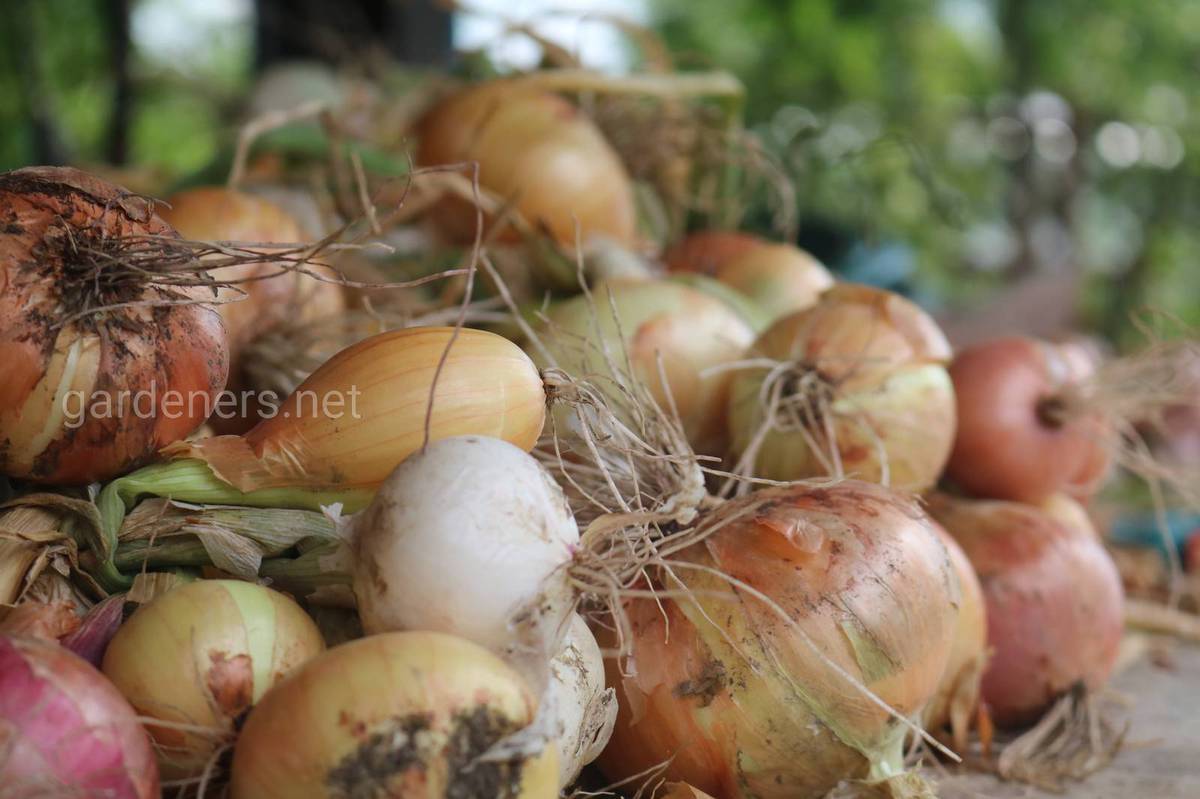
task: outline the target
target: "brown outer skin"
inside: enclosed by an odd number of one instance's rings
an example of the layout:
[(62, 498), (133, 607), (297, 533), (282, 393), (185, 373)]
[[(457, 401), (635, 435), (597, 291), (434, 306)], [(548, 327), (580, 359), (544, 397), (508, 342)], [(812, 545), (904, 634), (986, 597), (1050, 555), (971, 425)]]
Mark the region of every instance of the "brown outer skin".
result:
[(670, 272), (698, 273), (713, 277), (722, 266), (732, 259), (746, 254), (769, 243), (755, 236), (735, 231), (708, 230), (694, 232), (681, 239), (663, 253), (662, 259)]
[[(748, 591), (686, 564), (718, 570), (768, 596), (821, 651), (903, 715), (917, 713), (932, 695), (945, 668), (953, 640), (959, 594), (951, 563), (927, 516), (907, 497), (874, 484), (848, 480), (825, 489), (796, 485), (765, 490), (718, 508), (725, 523), (704, 541), (674, 556), (672, 571), (702, 606), (671, 597), (632, 599), (625, 607), (631, 628), (629, 668), (619, 669), (617, 659), (606, 660), (607, 680), (618, 691), (619, 713), (613, 737), (598, 762), (609, 780), (644, 778), (664, 762), (671, 761), (656, 777), (682, 781), (719, 799), (788, 799), (824, 795), (841, 780), (867, 777), (870, 761), (849, 739), (875, 750), (905, 734), (888, 715), (821, 662), (797, 633)], [(619, 646), (613, 634), (598, 630), (602, 646)]]
[[(54, 236), (99, 226), (106, 236), (151, 235), (178, 237), (174, 230), (155, 214), (152, 202), (72, 168), (32, 167), (0, 175), (0, 361), (6, 373), (0, 384), (0, 473), (41, 483), (76, 484), (111, 479), (143, 463), (162, 447), (187, 436), (204, 422), (204, 411), (226, 384), (228, 357), (224, 327), (215, 310), (202, 304), (123, 308), (95, 317), (97, 332), (87, 331), (79, 320), (54, 331), (55, 322), (75, 312), (61, 307), (57, 264), (40, 261), (33, 252)], [(39, 388), (53, 396), (54, 386), (46, 366), (65, 357), (64, 343), (77, 341), (89, 349), (99, 348), (95, 358), (96, 378), (90, 387), (89, 408), (98, 391), (107, 391), (115, 402), (121, 391), (140, 392), (152, 384), (157, 388), (153, 412), (145, 420), (134, 413), (87, 418), (76, 429), (61, 428), (42, 451), (20, 451), (14, 436), (31, 426), (42, 428), (45, 419), (21, 419), (23, 406)], [(163, 412), (164, 393), (172, 389), (196, 400), (169, 414)], [(146, 288), (139, 299), (152, 301), (165, 299), (158, 289)], [(117, 321), (134, 323), (134, 329), (118, 329)], [(46, 411), (45, 401), (35, 401), (31, 409)], [(204, 295), (196, 291), (188, 295), (200, 299)]]
[[(417, 160), (423, 167), (478, 161), (480, 185), (514, 207), (533, 226), (547, 230), (560, 245), (575, 250), (577, 221), (580, 242), (586, 242), (594, 234), (604, 235), (625, 246), (637, 243), (636, 205), (631, 181), (619, 157), (597, 128), (579, 109), (557, 94), (503, 80), (493, 80), (467, 88), (438, 104), (420, 123)], [(476, 212), (466, 200), (447, 200), (440, 205), (435, 219), (449, 237), (467, 242), (475, 238)], [(512, 241), (516, 235), (507, 230), (501, 239)]]
[(961, 545), (979, 575), (987, 607), (989, 646), (994, 650), (982, 682), (982, 694), (997, 724), (1010, 727), (1031, 723), (1061, 695), (1082, 679), (1090, 689), (1099, 689), (1109, 677), (1116, 662), (1123, 629), (1123, 589), (1115, 565), (1090, 526), (1066, 524), (1034, 507), (1011, 502), (957, 499), (935, 494), (929, 501), (929, 511)]
[(955, 387), (958, 428), (946, 475), (968, 493), (981, 497), (1036, 503), (1069, 486), (1097, 482), (1107, 468), (1107, 456), (1096, 443), (1095, 420), (1082, 417), (1057, 428), (1046, 424), (1038, 417), (1038, 401), (1053, 396), (1077, 376), (1051, 345), (1025, 338), (1011, 337), (986, 342), (961, 351), (948, 368)]

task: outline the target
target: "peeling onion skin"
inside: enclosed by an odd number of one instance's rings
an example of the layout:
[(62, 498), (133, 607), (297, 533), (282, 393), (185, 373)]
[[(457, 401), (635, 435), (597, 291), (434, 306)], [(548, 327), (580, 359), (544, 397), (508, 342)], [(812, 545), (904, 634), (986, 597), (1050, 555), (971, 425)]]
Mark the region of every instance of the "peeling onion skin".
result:
[[(78, 484), (111, 479), (149, 460), (160, 449), (198, 429), (225, 383), (229, 367), (226, 337), (220, 317), (209, 305), (187, 304), (164, 307), (131, 306), (85, 316), (55, 327), (85, 309), (68, 292), (81, 294), (87, 281), (66, 272), (78, 266), (71, 255), (70, 242), (101, 249), (112, 238), (135, 235), (178, 236), (154, 211), (153, 203), (75, 169), (35, 167), (0, 174), (0, 361), (6, 373), (0, 383), (0, 474), (41, 483)], [(102, 304), (172, 299), (162, 289), (146, 285), (129, 285), (97, 300)], [(147, 412), (106, 412), (97, 401), (118, 405), (122, 392), (141, 397)], [(199, 302), (212, 294), (192, 287), (178, 292)], [(69, 428), (67, 415), (76, 420), (84, 406), (100, 410)], [(188, 400), (177, 407), (164, 408), (169, 390)]]
[[(623, 677), (610, 659), (609, 683), (618, 687), (619, 716), (612, 740), (598, 762), (611, 780), (627, 778), (674, 757), (662, 776), (723, 799), (783, 799), (824, 795), (844, 779), (889, 776), (888, 768), (902, 769), (901, 743), (908, 731), (812, 653), (800, 634), (753, 595), (712, 574), (679, 565), (671, 570), (699, 603), (673, 598), (630, 600), (625, 607), (632, 627), (630, 676)], [(726, 524), (673, 559), (721, 571), (771, 597), (828, 657), (904, 715), (919, 713), (934, 692), (946, 666), (954, 634), (960, 590), (945, 548), (915, 501), (877, 485), (848, 480), (825, 489), (801, 485), (768, 489), (724, 505), (717, 512)]]
[(325, 648), (316, 624), (295, 602), (278, 592), (259, 585), (233, 580), (199, 580), (168, 591), (140, 608), (118, 629), (103, 658), (103, 672), (142, 716), (203, 727), (215, 731), (216, 735), (180, 731), (146, 723), (159, 748), (159, 764), (165, 778), (198, 777), (238, 720), (263, 694)]
[(1063, 521), (1072, 517), (1013, 502), (958, 499), (939, 494), (930, 499), (929, 510), (961, 545), (979, 575), (987, 607), (989, 646), (994, 650), (983, 678), (982, 693), (996, 723), (1003, 726), (1019, 726), (1033, 721), (1059, 697), (1082, 679), (1091, 690), (1103, 687), (1115, 665), (1123, 629), (1123, 590), (1117, 569), (1093, 529), (1074, 513), (1075, 524)]
[(574, 783), (583, 767), (598, 758), (610, 739), (617, 718), (617, 704), (615, 692), (605, 686), (605, 669), (603, 656), (595, 637), (581, 615), (572, 614), (562, 649), (551, 662), (550, 692), (557, 716), (556, 740), (559, 752), (560, 788), (565, 789)]
[[(904, 490), (922, 491), (937, 483), (954, 441), (956, 419), (954, 391), (945, 367), (951, 356), (950, 344), (931, 317), (913, 303), (893, 292), (844, 282), (825, 292), (814, 307), (779, 319), (759, 337), (745, 357), (795, 362), (811, 373), (813, 366), (831, 391), (831, 422), (844, 475), (875, 482), (884, 480), (883, 460), (886, 455), (888, 485)], [(803, 432), (773, 429), (758, 451), (753, 475), (783, 481), (823, 476), (831, 471), (813, 450)], [(728, 420), (735, 457), (745, 453), (765, 418), (761, 394), (767, 371), (758, 367), (740, 372), (733, 377), (728, 406)], [(824, 420), (807, 424), (809, 434), (827, 448)]]
[(112, 799), (158, 799), (159, 775), (150, 741), (131, 707), (104, 677), (89, 664), (53, 642), (0, 634), (0, 791), (6, 799), (35, 799), (48, 796), (103, 796)]
[(1038, 411), (1044, 401), (1052, 399), (1068, 385), (1081, 379), (1079, 369), (1056, 346), (1031, 339), (1014, 337), (986, 342), (960, 351), (949, 368), (956, 392), (959, 423), (953, 451), (947, 466), (947, 476), (968, 493), (980, 497), (1035, 503), (1072, 486), (1078, 489), (1096, 484), (1108, 470), (1108, 457), (1100, 443), (1102, 439), (1095, 417), (1076, 417), (1063, 424), (1050, 424)]
[(234, 753), (231, 784), (232, 799), (305, 799), (385, 796), (394, 799), (553, 799), (559, 795), (556, 747), (548, 745), (539, 753), (467, 767), (499, 740), (533, 722), (537, 700), (518, 674), (493, 654), (471, 642), (442, 633), (404, 632), (374, 635), (335, 647), (314, 660), (264, 698), (249, 715)]
[[(594, 235), (604, 235), (625, 246), (637, 243), (636, 205), (631, 181), (620, 158), (592, 121), (580, 110), (561, 96), (509, 80), (493, 80), (466, 88), (435, 106), (419, 124), (418, 163), (426, 167), (478, 161), (480, 186), (513, 205), (532, 226), (546, 230), (556, 242), (574, 252), (577, 237), (586, 244)], [(443, 202), (435, 218), (446, 233), (456, 240), (471, 241), (475, 236), (476, 210), (466, 199)], [(516, 234), (509, 229), (500, 238), (513, 241)], [(470, 177), (469, 170), (456, 170)]]

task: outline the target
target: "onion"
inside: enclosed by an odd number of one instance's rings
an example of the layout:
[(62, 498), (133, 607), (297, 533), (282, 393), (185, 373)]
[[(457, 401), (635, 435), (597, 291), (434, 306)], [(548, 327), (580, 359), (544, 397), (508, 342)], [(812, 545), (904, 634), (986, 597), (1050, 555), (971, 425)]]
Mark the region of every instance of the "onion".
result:
[[(391, 331), (373, 336), (340, 352), (317, 370), (280, 405), (278, 412), (242, 436), (224, 436), (180, 443), (166, 451), (174, 460), (142, 469), (108, 484), (97, 499), (106, 535), (113, 541), (127, 510), (141, 496), (152, 494), (189, 502), (312, 509), (339, 502), (347, 512), (362, 509), (394, 467), (425, 443), (426, 413), (433, 398), (428, 433), (431, 441), (460, 434), (490, 435), (510, 441), (526, 450), (534, 445), (544, 424), (546, 392), (536, 367), (518, 346), (495, 334), (475, 330), (427, 327)], [(100, 576), (110, 586), (118, 588), (129, 583), (114, 567), (110, 551)]]
[(957, 751), (961, 753), (966, 751), (972, 717), (979, 705), (982, 677), (987, 661), (987, 620), (983, 589), (973, 567), (962, 548), (939, 524), (933, 526), (946, 548), (959, 583), (961, 594), (954, 642), (947, 665), (935, 695), (928, 704), (923, 716), (924, 725), (930, 729), (950, 728)]
[(386, 480), (367, 509), (352, 519), (350, 532), (358, 558), (354, 586), (365, 631), (426, 630), (450, 633), (469, 639), (510, 660), (540, 664), (541, 678), (560, 649), (575, 598), (567, 569), (580, 542), (577, 526), (560, 488), (536, 460), (520, 448), (497, 438), (465, 436), (439, 440), (409, 457)]
[(163, 775), (172, 778), (197, 777), (210, 768), (234, 734), (242, 715), (272, 687), (325, 648), (315, 624), (290, 598), (262, 586), (233, 580), (202, 580), (182, 585), (156, 597), (133, 614), (112, 639), (103, 659), (103, 672), (139, 712), (157, 745)]
[[(171, 244), (178, 236), (154, 211), (153, 203), (74, 169), (38, 167), (0, 174), (0, 359), (5, 371), (0, 386), (0, 474), (47, 483), (82, 483), (109, 479), (143, 463), (160, 448), (185, 437), (200, 426), (227, 378), (227, 344), (219, 315), (199, 302), (213, 295), (199, 288), (202, 278), (183, 246)], [(175, 394), (187, 400), (178, 407), (165, 407)]]
[(946, 475), (968, 492), (977, 496), (1036, 503), (1069, 487), (1081, 488), (1097, 482), (1107, 470), (1108, 458), (1102, 420), (1094, 414), (1075, 415), (1068, 413), (1069, 394), (1087, 378), (1077, 363), (1057, 346), (1025, 338), (1004, 338), (980, 344), (959, 352), (950, 368), (957, 398), (958, 430)]
[(689, 235), (664, 254), (664, 261), (672, 273), (696, 273), (712, 277), (750, 299), (772, 320), (811, 307), (822, 293), (834, 285), (834, 279), (827, 269), (808, 252), (789, 244), (773, 243), (745, 234), (726, 231), (705, 231)]
[(715, 279), (702, 274), (690, 273), (677, 273), (668, 277), (670, 281), (680, 283), (714, 297), (727, 305), (745, 321), (757, 335), (767, 328), (774, 318), (755, 302), (739, 291)]
[(739, 358), (754, 337), (750, 327), (723, 302), (691, 288), (667, 281), (611, 281), (593, 289), (594, 299), (582, 295), (554, 305), (547, 313), (549, 327), (541, 338), (558, 365), (575, 376), (601, 376), (596, 382), (602, 389), (608, 384), (603, 377), (631, 365), (634, 378), (645, 384), (661, 409), (676, 408), (688, 438), (699, 452), (719, 452), (725, 436), (724, 411), (731, 374), (713, 369)]
[(828, 291), (814, 308), (782, 318), (759, 337), (747, 356), (747, 366), (733, 379), (727, 415), (739, 472), (782, 481), (825, 475), (849, 475), (916, 491), (933, 486), (942, 471), (954, 439), (955, 420), (953, 388), (943, 364), (951, 357), (948, 342), (929, 316), (899, 295), (865, 286), (842, 284)]
[(863, 690), (863, 686), (904, 717), (918, 713), (936, 690), (953, 647), (960, 593), (951, 563), (930, 522), (914, 501), (876, 485), (848, 480), (824, 489), (798, 485), (768, 489), (722, 506), (708, 522), (709, 536), (678, 554), (660, 580), (663, 596), (628, 600), (626, 611), (633, 634), (624, 678), (613, 666), (608, 677), (619, 689), (620, 710), (616, 730), (599, 763), (611, 779), (630, 778), (669, 760), (662, 775), (723, 799), (822, 796), (846, 778), (888, 779), (902, 772), (902, 746), (909, 729)]
[[(578, 239), (585, 243), (599, 233), (625, 245), (635, 243), (637, 222), (632, 184), (617, 154), (592, 122), (580, 110), (560, 96), (512, 81), (494, 80), (465, 89), (437, 105), (419, 124), (418, 164), (427, 166), (477, 161), (480, 186), (513, 206), (527, 222), (546, 231), (554, 240), (573, 251)], [(447, 234), (468, 241), (475, 236), (476, 214), (465, 202), (447, 205), (437, 217)]]
[(982, 694), (998, 724), (1014, 727), (1031, 721), (1080, 680), (1093, 690), (1102, 686), (1114, 668), (1123, 628), (1123, 594), (1118, 571), (1089, 524), (1068, 524), (1032, 506), (1002, 501), (970, 501), (936, 494), (929, 509), (962, 546), (980, 578), (987, 607), (988, 641), (993, 653), (983, 679)]
[(17, 799), (52, 796), (102, 796), (117, 799), (155, 799), (160, 795), (158, 771), (149, 739), (128, 703), (96, 669), (56, 644), (36, 639), (0, 634), (0, 794)]
[(407, 632), (372, 636), (332, 648), (266, 695), (247, 719), (233, 758), (231, 789), (232, 799), (291, 799), (308, 796), (494, 799), (551, 799), (558, 796), (558, 769), (554, 746), (529, 754), (515, 753), (496, 759), (480, 759), (496, 744), (530, 724), (535, 715), (536, 701), (517, 673), (492, 654), (476, 644), (441, 633)]
[(733, 231), (709, 230), (691, 233), (670, 247), (663, 255), (663, 261), (672, 273), (696, 273), (715, 277), (719, 268), (732, 258), (746, 254), (768, 243), (754, 235)]
[(603, 655), (584, 618), (575, 613), (571, 619), (562, 648), (551, 663), (551, 676), (547, 698), (556, 711), (557, 725), (554, 730), (559, 756), (559, 786), (564, 789), (574, 783), (582, 768), (596, 759), (609, 742), (617, 716), (617, 702), (614, 690), (606, 687)]

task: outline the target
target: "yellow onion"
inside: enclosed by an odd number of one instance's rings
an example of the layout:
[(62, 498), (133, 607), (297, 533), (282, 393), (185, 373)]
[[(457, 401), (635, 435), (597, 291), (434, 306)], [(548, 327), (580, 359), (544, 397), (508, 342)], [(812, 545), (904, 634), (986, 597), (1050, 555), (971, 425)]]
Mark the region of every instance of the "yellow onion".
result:
[(231, 580), (200, 580), (173, 589), (144, 604), (116, 633), (105, 654), (101, 670), (142, 716), (158, 750), (160, 766), (166, 779), (200, 775), (232, 737), (243, 715), (271, 688), (325, 648), (315, 624), (299, 606), (282, 594), (259, 585)]
[[(577, 107), (556, 94), (508, 80), (494, 80), (464, 89), (435, 106), (420, 123), (418, 161), (423, 166), (478, 162), (480, 186), (513, 206), (524, 219), (573, 251), (578, 238), (585, 243), (600, 234), (626, 245), (634, 242), (637, 231), (636, 206), (631, 182), (618, 156), (595, 125)], [(448, 234), (467, 241), (475, 236), (476, 212), (465, 200), (445, 205), (437, 218)]]
[(955, 438), (955, 394), (945, 367), (951, 347), (930, 316), (900, 295), (865, 286), (843, 283), (828, 291), (814, 308), (780, 319), (759, 337), (746, 357), (749, 365), (733, 379), (728, 408), (730, 434), (740, 470), (779, 481), (842, 474), (916, 491), (934, 485), (944, 467)]
[[(152, 202), (72, 168), (32, 167), (0, 175), (0, 405), (0, 474), (54, 484), (108, 480), (141, 464), (162, 447), (186, 436), (201, 425), (226, 382), (228, 363), (226, 337), (218, 314), (201, 303), (213, 293), (199, 287), (203, 276), (171, 227), (156, 214)], [(174, 396), (185, 398), (182, 406), (168, 406)]]
[(764, 240), (752, 235), (735, 231), (708, 230), (691, 233), (674, 244), (663, 253), (663, 261), (672, 273), (694, 273), (715, 277), (718, 269), (731, 259), (748, 253), (768, 243)]
[(721, 506), (708, 521), (710, 535), (673, 557), (671, 568), (657, 577), (662, 596), (629, 600), (625, 609), (632, 631), (629, 660), (621, 670), (613, 661), (608, 680), (618, 688), (619, 716), (613, 738), (598, 762), (610, 779), (632, 778), (661, 763), (667, 764), (661, 776), (725, 799), (786, 799), (823, 795), (844, 780), (887, 780), (903, 772), (903, 743), (910, 730), (879, 701), (906, 718), (919, 713), (937, 689), (953, 647), (960, 595), (952, 564), (931, 523), (914, 500), (877, 485), (848, 480), (829, 487), (792, 486), (768, 489)]
[(297, 797), (393, 797), (397, 799), (551, 799), (558, 796), (557, 754), (552, 744), (481, 760), (494, 745), (527, 727), (534, 719), (537, 700), (515, 672), (492, 653), (471, 642), (441, 633), (407, 632), (377, 635), (340, 645), (314, 660), (266, 696), (248, 717), (234, 754), (231, 787), (232, 799), (293, 799)]
[(602, 390), (610, 383), (602, 377), (632, 366), (632, 377), (643, 382), (662, 409), (677, 408), (685, 432), (698, 452), (718, 452), (725, 437), (724, 411), (731, 374), (715, 368), (738, 359), (754, 338), (750, 326), (726, 304), (703, 292), (669, 281), (610, 281), (595, 288), (592, 303), (582, 295), (554, 305), (546, 314), (549, 325), (541, 338), (558, 365), (574, 376), (600, 376), (596, 383)]
[[(315, 280), (296, 271), (283, 271), (278, 263), (253, 263), (220, 268), (211, 272), (215, 278), (234, 282), (233, 286), (220, 288), (219, 297), (223, 304), (216, 306), (225, 323), (233, 360), (248, 342), (285, 320), (315, 319), (341, 311), (345, 306), (340, 285)], [(191, 239), (257, 243), (299, 243), (305, 240), (299, 224), (284, 210), (265, 198), (222, 187), (198, 187), (172, 196), (160, 215), (184, 236)], [(305, 269), (329, 276), (332, 272), (326, 268), (305, 265)], [(244, 291), (245, 299), (237, 299)]]
[(993, 652), (983, 677), (982, 696), (998, 725), (1018, 726), (1034, 720), (1056, 700), (1081, 681), (1092, 690), (1102, 687), (1115, 666), (1123, 629), (1123, 590), (1117, 569), (1089, 522), (1076, 512), (1054, 515), (1036, 507), (1013, 502), (957, 499), (940, 493), (930, 500), (930, 512), (961, 545), (979, 576), (987, 609), (988, 642)]
[[(114, 538), (126, 511), (141, 496), (151, 494), (195, 502), (313, 509), (340, 501), (347, 512), (362, 509), (392, 470), (426, 441), (426, 415), (433, 391), (429, 440), (472, 434), (501, 438), (527, 451), (533, 447), (544, 424), (546, 395), (540, 376), (532, 362), (516, 345), (490, 332), (431, 327), (391, 331), (373, 336), (343, 350), (319, 368), (279, 405), (276, 413), (242, 436), (223, 436), (179, 443), (165, 452), (175, 460), (153, 465), (109, 483), (97, 498), (105, 535)], [(100, 576), (112, 586), (126, 582), (109, 560)], [(434, 378), (444, 354), (446, 358), (434, 389)]]
[(727, 260), (718, 268), (714, 275), (717, 280), (737, 290), (752, 300), (773, 319), (809, 308), (816, 304), (821, 294), (833, 286), (834, 279), (827, 269), (808, 252), (788, 244), (764, 244)]
[(961, 596), (954, 642), (946, 668), (935, 695), (930, 701), (923, 716), (923, 722), (927, 729), (936, 730), (947, 727), (951, 730), (956, 751), (963, 753), (968, 745), (968, 736), (973, 716), (979, 705), (982, 678), (987, 659), (987, 619), (982, 587), (972, 565), (960, 545), (939, 524), (933, 523), (933, 527), (946, 547), (961, 589)]

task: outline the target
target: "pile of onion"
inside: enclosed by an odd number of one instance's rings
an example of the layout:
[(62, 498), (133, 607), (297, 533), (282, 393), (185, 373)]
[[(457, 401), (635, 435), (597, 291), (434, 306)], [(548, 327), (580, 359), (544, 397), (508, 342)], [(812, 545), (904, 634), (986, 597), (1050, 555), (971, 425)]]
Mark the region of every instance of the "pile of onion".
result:
[(95, 668), (54, 642), (0, 634), (0, 792), (11, 797), (102, 796), (117, 799), (156, 799), (160, 796), (159, 775), (150, 741), (129, 704)]
[(1058, 509), (1051, 513), (1038, 507), (1005, 501), (959, 499), (939, 494), (930, 499), (929, 511), (960, 544), (978, 573), (987, 609), (988, 644), (993, 653), (983, 677), (982, 695), (997, 723), (1012, 726), (1031, 722), (1079, 681), (1094, 690), (1104, 685), (1114, 666), (1123, 629), (1123, 590), (1116, 567), (1083, 513), (1065, 496), (1054, 500)]
[(0, 383), (0, 474), (52, 484), (104, 481), (140, 465), (160, 449), (199, 428), (226, 380), (228, 368), (227, 340), (218, 313), (202, 303), (215, 297), (206, 276), (172, 228), (156, 214), (152, 202), (72, 168), (31, 167), (0, 175), (0, 358), (5, 374)]
[(229, 580), (200, 580), (172, 589), (140, 608), (123, 624), (108, 646), (102, 665), (103, 672), (143, 718), (155, 742), (163, 775), (173, 779), (198, 777), (214, 767), (219, 756), (230, 743), (244, 714), (271, 688), (325, 648), (314, 622), (297, 604), (280, 593), (255, 584)]
[(712, 796), (762, 799), (822, 796), (844, 780), (885, 781), (903, 773), (903, 743), (910, 730), (902, 719), (919, 713), (933, 695), (947, 667), (954, 642), (960, 596), (954, 568), (932, 525), (915, 501), (874, 484), (847, 481), (828, 487), (792, 486), (768, 489), (721, 506), (706, 522), (710, 535), (676, 555), (656, 579), (661, 596), (630, 599), (625, 609), (633, 633), (624, 669), (611, 660), (610, 681), (619, 687), (620, 712), (612, 741), (601, 757), (600, 765), (611, 779), (645, 778), (650, 768), (666, 762), (663, 778), (683, 781)]
[(338, 646), (315, 659), (264, 697), (247, 719), (234, 754), (231, 787), (232, 799), (289, 799), (305, 796), (477, 797), (481, 799), (553, 799), (560, 794), (555, 746), (546, 744), (537, 750), (490, 754), (493, 747), (531, 724), (538, 708), (535, 695), (513, 669), (481, 646), (443, 633), (407, 632), (376, 635)]
[(728, 422), (738, 471), (780, 481), (827, 475), (857, 477), (917, 492), (932, 486), (940, 476), (954, 442), (955, 404), (953, 388), (945, 367), (951, 356), (950, 345), (931, 317), (910, 301), (884, 290), (853, 284), (841, 284), (825, 293), (814, 308), (780, 319), (757, 339), (733, 381), (728, 404)]
[(661, 409), (676, 410), (689, 440), (698, 452), (719, 453), (726, 435), (724, 413), (731, 373), (718, 368), (739, 358), (754, 338), (750, 326), (724, 302), (697, 290), (669, 281), (610, 281), (595, 288), (590, 296), (578, 296), (552, 306), (546, 313), (547, 323), (540, 340), (555, 364), (575, 376), (592, 379), (599, 388), (612, 390), (614, 372), (632, 371), (632, 377), (645, 385)]
[(822, 293), (833, 286), (834, 279), (827, 269), (808, 252), (789, 244), (768, 242), (740, 233), (710, 231), (693, 234), (681, 241), (663, 256), (671, 272), (707, 275), (751, 299), (771, 320), (812, 307)]
[[(637, 212), (632, 184), (620, 159), (594, 123), (575, 106), (558, 95), (512, 80), (493, 80), (467, 88), (437, 104), (420, 123), (418, 161), (423, 167), (478, 162), (480, 186), (504, 203), (510, 203), (528, 224), (549, 234), (556, 242), (574, 252), (576, 244), (601, 235), (626, 245), (636, 242)], [(469, 241), (475, 237), (476, 215), (466, 198), (444, 205), (436, 219), (450, 236)]]
[(946, 475), (960, 487), (975, 496), (1035, 503), (1061, 491), (1084, 495), (1091, 493), (1107, 472), (1111, 458), (1107, 446), (1110, 435), (1103, 417), (1094, 412), (1080, 412), (1077, 403), (1094, 366), (1068, 346), (1015, 337), (979, 343), (958, 353), (950, 367), (957, 401), (958, 429)]

